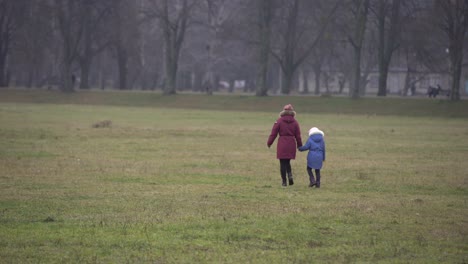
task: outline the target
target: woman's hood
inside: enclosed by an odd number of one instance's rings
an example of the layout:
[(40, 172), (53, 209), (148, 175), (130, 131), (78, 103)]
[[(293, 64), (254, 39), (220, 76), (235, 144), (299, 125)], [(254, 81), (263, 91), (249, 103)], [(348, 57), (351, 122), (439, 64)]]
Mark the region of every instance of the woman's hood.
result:
[(280, 112), (279, 116), (280, 118), (284, 116), (291, 116), (295, 117), (296, 116), (296, 112), (292, 110), (284, 110)]
[(284, 122), (288, 123), (292, 123), (296, 120), (295, 119), (293, 115), (284, 115), (283, 117), (282, 115), (280, 119)]

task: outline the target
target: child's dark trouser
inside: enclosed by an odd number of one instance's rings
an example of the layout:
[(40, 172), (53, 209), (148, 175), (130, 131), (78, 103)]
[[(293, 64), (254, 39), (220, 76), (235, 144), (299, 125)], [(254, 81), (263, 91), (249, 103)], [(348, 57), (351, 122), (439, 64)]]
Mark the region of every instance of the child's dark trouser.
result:
[(310, 182), (310, 186), (316, 185), (317, 188), (320, 188), (320, 169), (315, 169), (316, 179), (314, 179), (314, 175), (312, 171), (312, 168), (308, 167), (307, 166), (307, 171), (309, 176)]
[[(291, 168), (290, 159), (280, 159), (280, 171), (283, 184), (284, 186), (286, 183), (286, 174), (290, 175), (291, 181), (292, 179), (292, 175)], [(290, 181), (290, 185), (292, 185), (291, 183)]]

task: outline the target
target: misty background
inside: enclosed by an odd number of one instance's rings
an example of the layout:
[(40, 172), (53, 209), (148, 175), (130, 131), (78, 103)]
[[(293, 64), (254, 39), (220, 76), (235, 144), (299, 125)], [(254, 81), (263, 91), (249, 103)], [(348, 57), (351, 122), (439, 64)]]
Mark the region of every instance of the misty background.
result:
[(439, 88), (440, 95), (455, 101), (468, 94), (468, 30), (468, 0), (0, 0), (0, 87), (17, 87), (53, 89), (69, 92), (83, 89), (155, 90), (168, 94), (180, 92), (196, 92), (210, 94), (217, 92), (233, 93), (244, 92), (262, 96), (278, 94), (328, 94), (349, 96), (355, 98), (366, 95), (426, 96), (428, 89)]

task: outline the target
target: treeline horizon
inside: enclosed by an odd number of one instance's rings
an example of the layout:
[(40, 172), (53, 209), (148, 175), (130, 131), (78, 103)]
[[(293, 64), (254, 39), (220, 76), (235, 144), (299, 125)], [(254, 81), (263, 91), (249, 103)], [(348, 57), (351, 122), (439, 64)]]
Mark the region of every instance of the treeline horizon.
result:
[[(92, 87), (120, 89), (162, 90), (164, 94), (175, 94), (179, 89), (211, 94), (221, 88), (233, 92), (237, 80), (242, 80), (242, 89), (262, 97), (272, 93), (287, 95), (298, 90), (299, 81), (303, 83), (301, 93), (330, 93), (327, 82), (332, 78), (339, 83), (339, 94), (346, 85), (350, 97), (357, 98), (366, 93), (367, 77), (371, 71), (378, 71), (378, 96), (387, 96), (387, 79), (391, 68), (398, 68), (406, 73), (404, 88), (405, 92), (430, 72), (442, 74), (450, 79), (450, 100), (460, 100), (461, 80), (467, 57), (468, 0), (335, 0), (329, 1), (319, 0), (145, 0), (0, 0), (0, 86), (47, 87), (54, 85), (64, 92), (73, 92), (76, 88), (85, 89)], [(311, 75), (315, 86), (308, 85)]]

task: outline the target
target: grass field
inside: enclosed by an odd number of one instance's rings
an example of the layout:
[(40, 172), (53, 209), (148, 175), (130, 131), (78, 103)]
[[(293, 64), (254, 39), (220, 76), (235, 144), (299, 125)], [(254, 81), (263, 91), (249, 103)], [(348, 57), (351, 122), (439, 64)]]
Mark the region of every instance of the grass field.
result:
[[(0, 263), (464, 263), (468, 262), (468, 105), (466, 100), (453, 104), (442, 100), (375, 98), (352, 100), (345, 98), (217, 96), (187, 95), (167, 96), (151, 93), (82, 92), (73, 94), (39, 91), (0, 90)], [(267, 148), (266, 143), (271, 127), (283, 105), (292, 102), (296, 107), (304, 141), (309, 127), (318, 126), (326, 133), (327, 159), (322, 172), (322, 189), (307, 188), (306, 153), (298, 153), (298, 158), (292, 162), (296, 185), (282, 188), (278, 162), (275, 158), (276, 147)], [(93, 128), (93, 123), (111, 119), (111, 127)]]

